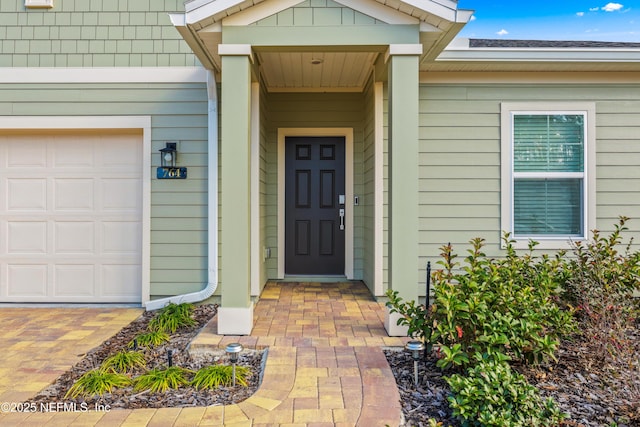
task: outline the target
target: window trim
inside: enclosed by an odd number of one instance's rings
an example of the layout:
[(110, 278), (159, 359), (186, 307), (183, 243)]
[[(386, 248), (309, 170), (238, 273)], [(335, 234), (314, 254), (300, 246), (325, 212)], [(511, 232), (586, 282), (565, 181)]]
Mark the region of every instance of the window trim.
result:
[[(522, 237), (515, 239), (514, 248), (519, 249), (526, 249), (530, 239), (539, 242), (538, 249), (569, 249), (571, 241), (584, 240), (595, 227), (596, 217), (596, 196), (596, 134), (595, 116), (596, 112), (595, 103), (591, 102), (509, 102), (501, 104), (501, 238), (503, 232), (509, 231), (513, 239), (514, 224), (513, 203), (513, 184), (514, 180), (513, 163), (513, 118), (515, 114), (583, 114), (585, 118), (585, 131), (586, 135), (584, 151), (585, 155), (584, 172), (575, 173), (583, 177), (583, 226), (582, 235), (576, 237), (558, 236), (540, 237), (542, 236)], [(519, 176), (523, 177), (525, 173), (520, 172)], [(506, 247), (501, 240), (501, 247)], [(551, 176), (545, 172), (545, 176)]]

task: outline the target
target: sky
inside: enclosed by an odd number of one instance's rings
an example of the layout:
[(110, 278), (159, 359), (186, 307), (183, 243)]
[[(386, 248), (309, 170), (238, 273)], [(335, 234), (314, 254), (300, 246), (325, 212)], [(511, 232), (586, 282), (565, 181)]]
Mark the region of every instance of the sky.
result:
[(612, 2), (603, 0), (458, 0), (458, 8), (475, 10), (473, 18), (457, 36), (468, 38), (555, 40), (592, 41), (611, 41), (640, 42), (640, 0), (623, 0)]

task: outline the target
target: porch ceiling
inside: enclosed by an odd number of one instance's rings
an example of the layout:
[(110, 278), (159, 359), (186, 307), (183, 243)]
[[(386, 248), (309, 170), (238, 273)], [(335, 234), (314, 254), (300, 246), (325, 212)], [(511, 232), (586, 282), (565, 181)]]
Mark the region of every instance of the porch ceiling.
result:
[(256, 55), (260, 66), (260, 72), (268, 91), (273, 92), (282, 92), (298, 90), (315, 91), (362, 91), (372, 70), (379, 53), (373, 52), (264, 52), (257, 51)]

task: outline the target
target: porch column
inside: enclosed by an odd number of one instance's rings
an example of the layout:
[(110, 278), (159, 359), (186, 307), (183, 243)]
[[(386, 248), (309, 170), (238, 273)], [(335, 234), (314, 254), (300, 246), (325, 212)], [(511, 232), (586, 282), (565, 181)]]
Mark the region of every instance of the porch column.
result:
[(250, 335), (253, 325), (253, 309), (250, 292), (251, 276), (251, 257), (250, 253), (251, 217), (250, 177), (251, 157), (251, 45), (226, 45), (219, 45), (222, 66), (221, 113), (221, 198), (220, 202), (221, 220), (221, 305), (218, 311), (218, 335)]
[[(388, 68), (389, 124), (389, 286), (400, 295), (405, 301), (418, 300), (418, 189), (419, 87), (419, 56), (422, 52), (422, 45), (393, 45), (389, 47), (387, 63)], [(397, 326), (397, 314), (389, 315), (385, 322), (385, 326), (389, 335), (406, 336), (406, 328)]]

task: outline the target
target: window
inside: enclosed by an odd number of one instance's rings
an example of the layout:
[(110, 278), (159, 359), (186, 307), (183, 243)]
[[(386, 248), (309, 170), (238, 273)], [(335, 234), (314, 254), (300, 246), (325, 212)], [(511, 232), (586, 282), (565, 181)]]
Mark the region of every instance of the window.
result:
[(530, 239), (540, 242), (542, 248), (565, 248), (569, 241), (584, 239), (594, 225), (595, 169), (593, 165), (595, 158), (595, 106), (591, 103), (547, 103), (543, 104), (503, 103), (502, 108), (502, 177), (501, 184), (502, 196), (502, 230), (510, 232), (512, 237), (524, 247)]

